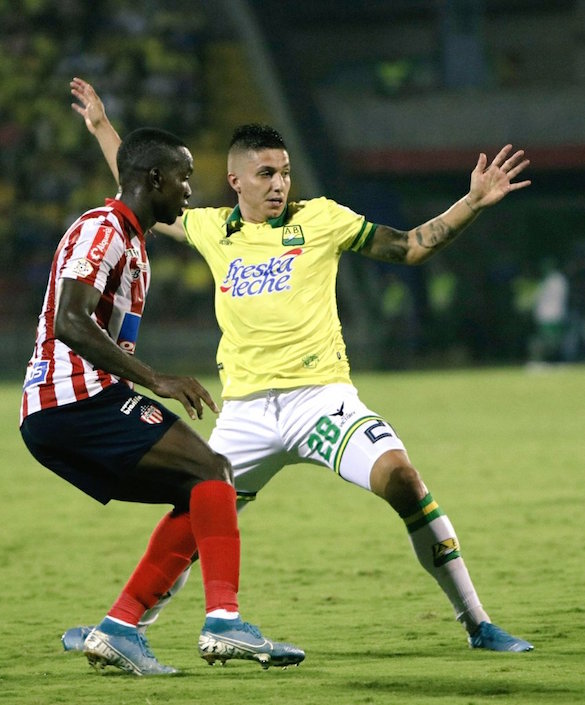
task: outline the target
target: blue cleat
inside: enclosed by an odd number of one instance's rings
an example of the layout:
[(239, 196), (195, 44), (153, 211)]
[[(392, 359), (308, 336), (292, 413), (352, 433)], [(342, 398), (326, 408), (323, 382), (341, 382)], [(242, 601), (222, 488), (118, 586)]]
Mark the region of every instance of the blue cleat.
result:
[(234, 659), (255, 660), (265, 669), (272, 665), (282, 667), (297, 665), (305, 659), (305, 652), (290, 644), (269, 641), (261, 633), (259, 628), (239, 619), (227, 619), (207, 618), (201, 632), (198, 644), (199, 652), (202, 658), (212, 665), (218, 660), (224, 665), (227, 660)]
[(144, 635), (137, 628), (118, 624), (106, 617), (103, 621), (92, 630), (85, 639), (82, 649), (92, 667), (103, 669), (107, 666), (113, 666), (122, 670), (139, 676), (170, 675), (179, 672), (175, 668), (160, 664), (152, 652)]
[(470, 648), (477, 649), (481, 648), (494, 651), (505, 652), (524, 652), (533, 650), (533, 645), (525, 640), (512, 636), (500, 628), (490, 622), (482, 621), (474, 634), (468, 637)]
[(90, 632), (94, 629), (94, 626), (78, 626), (67, 630), (61, 637), (62, 644), (65, 651), (82, 652), (85, 641)]

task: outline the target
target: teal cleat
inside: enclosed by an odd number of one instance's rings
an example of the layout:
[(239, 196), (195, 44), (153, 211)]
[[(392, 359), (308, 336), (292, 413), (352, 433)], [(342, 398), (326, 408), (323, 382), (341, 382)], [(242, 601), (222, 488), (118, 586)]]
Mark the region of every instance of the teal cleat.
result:
[(145, 637), (137, 628), (118, 624), (106, 617), (103, 621), (88, 634), (83, 645), (83, 650), (91, 666), (102, 669), (110, 665), (129, 673), (140, 676), (169, 675), (177, 673), (177, 669), (160, 664), (152, 652)]
[(512, 636), (500, 628), (490, 622), (482, 621), (474, 634), (468, 637), (470, 648), (475, 649), (484, 649), (502, 652), (524, 652), (533, 650), (533, 645), (525, 640)]
[(223, 666), (227, 660), (233, 659), (256, 660), (265, 670), (271, 666), (286, 667), (290, 665), (297, 665), (305, 659), (305, 652), (290, 644), (269, 641), (261, 633), (259, 628), (239, 619), (225, 619), (207, 618), (200, 634), (198, 646), (201, 657), (212, 666), (218, 659)]
[(94, 629), (94, 626), (78, 626), (67, 630), (62, 636), (61, 639), (62, 644), (65, 651), (82, 652), (85, 641), (90, 632)]
[[(96, 627), (84, 625), (71, 628), (65, 631), (61, 638), (61, 640), (63, 647), (66, 652), (83, 652), (83, 647), (88, 634)], [(138, 631), (144, 634), (145, 632), (145, 627), (138, 626)]]

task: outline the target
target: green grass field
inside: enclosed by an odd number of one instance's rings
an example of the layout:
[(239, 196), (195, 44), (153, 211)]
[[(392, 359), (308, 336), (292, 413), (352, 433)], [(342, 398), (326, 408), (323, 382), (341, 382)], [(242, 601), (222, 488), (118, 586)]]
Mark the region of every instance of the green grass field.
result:
[[(17, 430), (19, 391), (15, 385), (0, 386), (0, 427), (2, 519), (0, 565), (3, 598), (0, 610), (0, 701), (15, 705), (101, 704), (136, 705), (195, 703), (219, 705), (258, 704), (354, 705), (376, 703), (456, 705), (585, 703), (585, 583), (582, 513), (583, 492), (585, 368), (575, 367), (532, 373), (522, 369), (354, 375), (363, 399), (395, 425), (433, 494), (456, 526), (470, 572), (493, 622), (535, 643), (532, 654), (505, 654), (471, 651), (446, 599), (414, 559), (401, 522), (380, 500), (339, 480), (324, 469), (300, 465), (285, 469), (241, 516), (242, 547), (241, 608), (245, 618), (260, 625), (270, 637), (293, 641), (306, 650), (307, 660), (298, 668), (262, 671), (256, 664), (240, 662), (210, 668), (196, 655), (196, 643), (203, 616), (200, 575), (196, 568), (188, 585), (148, 634), (159, 660), (182, 669), (180, 677), (140, 679), (114, 671), (95, 674), (82, 657), (63, 653), (59, 639), (65, 627), (97, 621), (106, 612), (143, 550), (151, 529), (166, 508), (114, 504), (103, 508), (38, 465), (25, 450)], [(207, 438), (214, 418), (209, 412), (197, 427)], [(203, 380), (218, 399), (218, 385), (211, 379)]]

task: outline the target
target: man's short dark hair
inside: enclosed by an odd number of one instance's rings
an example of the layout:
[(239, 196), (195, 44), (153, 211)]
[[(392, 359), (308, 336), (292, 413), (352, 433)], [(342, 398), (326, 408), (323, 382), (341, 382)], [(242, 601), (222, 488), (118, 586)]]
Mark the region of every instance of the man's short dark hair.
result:
[(122, 142), (118, 150), (116, 160), (121, 185), (134, 173), (141, 171), (148, 171), (153, 168), (165, 168), (179, 162), (180, 158), (178, 152), (178, 148), (186, 148), (184, 142), (174, 134), (161, 129), (148, 127), (137, 129), (128, 134)]
[(286, 150), (286, 146), (280, 133), (275, 129), (269, 125), (257, 123), (251, 123), (238, 126), (234, 131), (232, 138), (229, 145), (229, 150), (248, 151), (248, 150), (257, 151), (265, 149), (281, 149)]

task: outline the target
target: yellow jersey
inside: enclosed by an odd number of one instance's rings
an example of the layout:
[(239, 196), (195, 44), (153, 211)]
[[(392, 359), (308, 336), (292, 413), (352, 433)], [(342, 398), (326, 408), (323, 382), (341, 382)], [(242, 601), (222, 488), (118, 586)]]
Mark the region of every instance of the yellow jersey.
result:
[(360, 251), (374, 233), (376, 226), (360, 215), (330, 199), (323, 197), (288, 204), (281, 216), (260, 224), (242, 221), (239, 208), (195, 208), (184, 211), (183, 223), (187, 239), (202, 255), (210, 267), (215, 283), (215, 307), (217, 320), (222, 334), (217, 353), (217, 361), (224, 398), (239, 398), (262, 391), (350, 381), (349, 367), (338, 314), (335, 289), (339, 258), (344, 250)]

